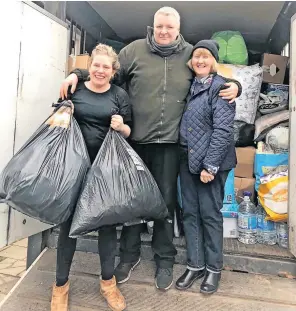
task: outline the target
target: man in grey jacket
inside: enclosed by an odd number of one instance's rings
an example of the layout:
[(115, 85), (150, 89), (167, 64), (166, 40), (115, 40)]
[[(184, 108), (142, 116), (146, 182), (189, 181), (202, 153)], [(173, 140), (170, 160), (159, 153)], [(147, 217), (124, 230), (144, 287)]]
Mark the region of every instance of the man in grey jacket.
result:
[[(177, 179), (179, 168), (179, 157), (178, 148), (179, 126), (186, 99), (193, 76), (191, 71), (186, 64), (190, 57), (193, 47), (185, 41), (180, 32), (180, 15), (174, 8), (163, 7), (154, 14), (154, 28), (149, 27), (146, 39), (136, 40), (121, 50), (119, 56), (121, 67), (119, 74), (115, 78), (114, 83), (121, 85), (125, 84), (132, 105), (133, 121), (131, 140), (132, 146), (144, 161), (154, 177), (161, 191), (169, 212), (169, 218), (164, 221), (154, 221), (152, 244), (157, 268), (155, 278), (156, 287), (163, 290), (169, 289), (173, 282), (173, 266), (177, 252), (173, 243), (173, 218), (176, 205)], [(120, 262), (116, 269), (115, 275), (118, 283), (124, 283), (129, 279), (132, 271), (140, 262), (141, 235), (142, 225), (123, 227), (120, 244)], [(61, 89), (61, 98), (66, 97), (70, 84), (73, 92), (79, 79), (87, 79), (88, 71), (74, 70), (63, 83)], [(240, 84), (236, 81), (225, 84), (229, 87), (222, 91), (220, 95), (232, 101), (239, 93)]]

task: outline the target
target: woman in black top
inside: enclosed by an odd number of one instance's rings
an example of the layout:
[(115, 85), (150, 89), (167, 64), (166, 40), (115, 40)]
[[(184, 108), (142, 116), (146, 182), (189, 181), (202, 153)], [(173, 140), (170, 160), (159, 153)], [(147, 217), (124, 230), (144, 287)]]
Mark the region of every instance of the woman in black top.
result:
[[(109, 83), (119, 67), (118, 57), (112, 48), (106, 45), (99, 44), (92, 52), (89, 69), (90, 81), (80, 83), (71, 98), (74, 105), (74, 116), (78, 123), (82, 132), (87, 148), (92, 163), (95, 159), (97, 154), (110, 127), (119, 132), (126, 138), (130, 135), (131, 109), (127, 93), (119, 87)], [(102, 294), (105, 298), (110, 308), (115, 311), (123, 311), (126, 307), (125, 300), (116, 285), (116, 280), (114, 274), (115, 257), (117, 242), (116, 226), (109, 226), (100, 229), (98, 240), (101, 265), (101, 278), (100, 285)], [(72, 218), (61, 225), (58, 242), (57, 253), (56, 284), (54, 284), (51, 305), (51, 311), (68, 311), (69, 273), (76, 246), (76, 239), (69, 238), (69, 232)], [(116, 115), (112, 115), (115, 110), (120, 112)]]

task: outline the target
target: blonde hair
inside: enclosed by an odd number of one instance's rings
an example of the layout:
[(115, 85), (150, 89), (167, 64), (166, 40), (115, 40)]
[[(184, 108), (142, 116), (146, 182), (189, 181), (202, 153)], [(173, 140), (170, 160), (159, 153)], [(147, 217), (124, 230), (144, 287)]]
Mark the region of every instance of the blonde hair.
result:
[(180, 15), (177, 10), (171, 7), (163, 7), (161, 8), (155, 13), (154, 18), (155, 19), (158, 14), (162, 14), (166, 16), (170, 15), (174, 16), (177, 20), (180, 25)]
[(118, 56), (114, 49), (110, 46), (103, 44), (98, 44), (93, 50), (90, 57), (88, 64), (88, 67), (89, 69), (96, 55), (106, 55), (112, 59), (112, 66), (113, 70), (118, 71), (120, 67), (120, 62), (119, 64)]
[[(211, 69), (211, 73), (216, 73), (218, 70), (218, 64), (216, 60), (209, 50), (208, 50), (204, 48), (199, 48), (194, 51), (194, 52), (198, 50), (197, 56), (203, 55), (210, 56), (215, 59), (214, 60)], [(187, 65), (193, 72), (194, 70), (192, 66), (192, 58), (187, 62)]]

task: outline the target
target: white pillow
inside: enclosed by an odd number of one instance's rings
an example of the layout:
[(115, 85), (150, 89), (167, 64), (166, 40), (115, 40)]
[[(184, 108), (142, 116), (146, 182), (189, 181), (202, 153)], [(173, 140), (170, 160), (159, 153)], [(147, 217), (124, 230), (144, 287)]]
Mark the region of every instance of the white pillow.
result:
[(224, 64), (218, 64), (218, 74), (224, 77), (229, 78), (235, 79), (241, 83), (242, 87), (242, 93), (240, 97), (236, 99), (236, 113), (235, 120), (243, 121), (250, 124), (254, 124), (256, 115), (259, 98), (261, 87), (263, 75), (263, 71), (259, 64), (254, 65), (250, 66), (234, 65)]

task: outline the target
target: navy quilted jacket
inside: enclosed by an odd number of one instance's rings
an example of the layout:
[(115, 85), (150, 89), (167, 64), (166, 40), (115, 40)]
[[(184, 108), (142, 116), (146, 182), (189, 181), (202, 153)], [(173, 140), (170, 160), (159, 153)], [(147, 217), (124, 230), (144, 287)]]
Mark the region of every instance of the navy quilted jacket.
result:
[(181, 122), (180, 137), (180, 144), (188, 148), (188, 160), (190, 172), (194, 174), (198, 174), (204, 169), (210, 169), (215, 172), (225, 170), (229, 170), (235, 167), (237, 162), (236, 158), (233, 126), (235, 114), (235, 103), (230, 104), (227, 100), (222, 99), (218, 94), (226, 81), (223, 77), (216, 74), (209, 78), (203, 83), (196, 80), (192, 84), (189, 96)]

